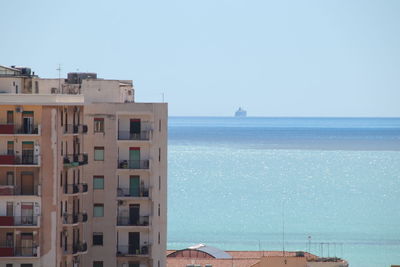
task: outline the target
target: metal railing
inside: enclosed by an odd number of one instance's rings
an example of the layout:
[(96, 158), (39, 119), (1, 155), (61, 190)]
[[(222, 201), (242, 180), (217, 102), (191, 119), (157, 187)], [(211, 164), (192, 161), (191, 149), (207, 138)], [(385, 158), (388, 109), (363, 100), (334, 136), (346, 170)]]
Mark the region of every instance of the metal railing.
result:
[(120, 188), (122, 187), (117, 188), (117, 196), (120, 197), (149, 197), (149, 188), (140, 186), (139, 188)]
[(85, 242), (78, 242), (75, 244), (71, 244), (64, 247), (64, 254), (74, 254), (83, 253), (87, 251), (87, 243)]
[(149, 169), (150, 161), (148, 160), (118, 160), (118, 169)]
[(129, 256), (133, 255), (134, 256), (146, 256), (150, 255), (151, 251), (151, 246), (149, 245), (143, 245), (139, 246), (131, 245), (117, 245), (117, 255), (118, 257), (123, 256)]
[(6, 185), (0, 185), (0, 195), (39, 195), (39, 189), (38, 191), (39, 186), (38, 185), (30, 186), (24, 186)]
[(70, 184), (64, 185), (64, 193), (67, 194), (71, 194), (84, 193), (88, 192), (88, 185), (85, 183), (81, 183), (77, 184)]
[(40, 216), (34, 215), (31, 215), (27, 216), (0, 216), (0, 226), (37, 226), (38, 224), (38, 217)]
[(76, 224), (82, 222), (87, 222), (88, 218), (88, 217), (87, 213), (80, 213), (72, 214), (64, 213), (63, 216), (63, 224)]
[(0, 124), (0, 134), (21, 134), (19, 135), (26, 134), (34, 134), (36, 135), (40, 133), (40, 125), (36, 125), (38, 124), (28, 126), (12, 124)]
[(120, 226), (149, 226), (150, 222), (150, 216), (139, 216), (139, 218), (133, 218), (129, 216), (117, 216), (117, 225)]
[(39, 156), (37, 155), (23, 155), (21, 156), (12, 154), (9, 154), (5, 155), (0, 155), (0, 165), (38, 165), (39, 160)]
[(87, 133), (88, 129), (87, 125), (79, 124), (80, 125), (66, 124), (64, 126), (64, 134), (74, 134), (83, 133)]
[(0, 257), (36, 257), (38, 256), (37, 251), (38, 253), (38, 246), (10, 246), (4, 245), (6, 246), (1, 245), (0, 248)]
[(64, 166), (78, 166), (88, 164), (88, 155), (85, 153), (81, 154), (73, 154), (65, 155), (63, 160)]
[(150, 140), (150, 130), (144, 130), (146, 131), (142, 131), (139, 133), (132, 133), (129, 131), (118, 131), (118, 140), (142, 140), (146, 141)]

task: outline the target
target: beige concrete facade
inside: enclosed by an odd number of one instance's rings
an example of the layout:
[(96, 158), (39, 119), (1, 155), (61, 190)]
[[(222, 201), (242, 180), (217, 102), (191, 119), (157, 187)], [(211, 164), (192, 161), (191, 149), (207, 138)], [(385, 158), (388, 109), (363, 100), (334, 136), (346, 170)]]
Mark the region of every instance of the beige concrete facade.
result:
[(167, 163), (167, 103), (135, 103), (132, 81), (121, 80), (104, 80), (82, 73), (73, 74), (76, 79), (42, 79), (28, 73), (25, 69), (0, 66), (0, 267), (17, 266), (25, 267), (47, 266), (74, 267), (83, 266), (166, 267)]

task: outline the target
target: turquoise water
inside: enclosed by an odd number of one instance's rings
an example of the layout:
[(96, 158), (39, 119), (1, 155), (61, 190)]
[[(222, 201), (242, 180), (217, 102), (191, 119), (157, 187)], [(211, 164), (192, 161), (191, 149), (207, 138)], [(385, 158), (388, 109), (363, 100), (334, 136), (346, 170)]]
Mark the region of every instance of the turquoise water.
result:
[(377, 267), (400, 263), (400, 119), (336, 119), (248, 118), (244, 119), (224, 118), (170, 118), (169, 135), (168, 249), (180, 249), (196, 243), (206, 243), (227, 250), (282, 250), (284, 244), (286, 250), (305, 250), (319, 255), (344, 257), (353, 266)]

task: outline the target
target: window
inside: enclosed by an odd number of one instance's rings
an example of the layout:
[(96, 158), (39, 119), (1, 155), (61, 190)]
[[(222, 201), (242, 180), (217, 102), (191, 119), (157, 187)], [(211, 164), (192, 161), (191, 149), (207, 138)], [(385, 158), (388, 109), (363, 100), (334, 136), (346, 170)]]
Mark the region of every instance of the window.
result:
[(94, 118), (94, 132), (104, 132), (104, 118)]
[(158, 204), (158, 216), (160, 216), (160, 204)]
[(14, 172), (7, 172), (6, 175), (7, 180), (6, 178), (6, 184), (9, 185), (14, 185)]
[(14, 124), (14, 120), (13, 111), (7, 111), (7, 124)]
[(159, 148), (159, 154), (158, 157), (160, 163), (161, 160), (161, 148)]
[(94, 208), (93, 215), (95, 217), (104, 217), (104, 204), (94, 204)]
[(160, 244), (160, 232), (158, 232), (158, 244)]
[(104, 189), (104, 177), (102, 176), (94, 176), (93, 179), (93, 189)]
[(161, 132), (161, 120), (159, 120), (159, 132)]
[(103, 267), (103, 261), (93, 261), (93, 267)]
[(19, 266), (24, 267), (33, 267), (33, 264), (22, 264)]
[(159, 176), (159, 190), (161, 190), (161, 176)]
[(104, 147), (95, 147), (94, 150), (94, 160), (97, 161), (104, 161)]
[(6, 267), (13, 267), (13, 264), (6, 264)]
[(103, 233), (101, 232), (94, 232), (93, 235), (93, 245), (103, 246)]
[(14, 155), (14, 142), (12, 141), (8, 141), (7, 144), (7, 155)]

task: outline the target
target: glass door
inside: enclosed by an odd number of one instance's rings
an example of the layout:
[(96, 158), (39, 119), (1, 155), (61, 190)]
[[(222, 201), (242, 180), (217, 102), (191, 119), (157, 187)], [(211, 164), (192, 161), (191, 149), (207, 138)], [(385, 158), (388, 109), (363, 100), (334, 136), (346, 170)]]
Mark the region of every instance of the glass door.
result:
[(129, 168), (132, 169), (140, 169), (140, 148), (138, 147), (130, 147), (129, 152)]
[(140, 176), (130, 176), (130, 183), (129, 190), (130, 196), (137, 197), (140, 195)]

